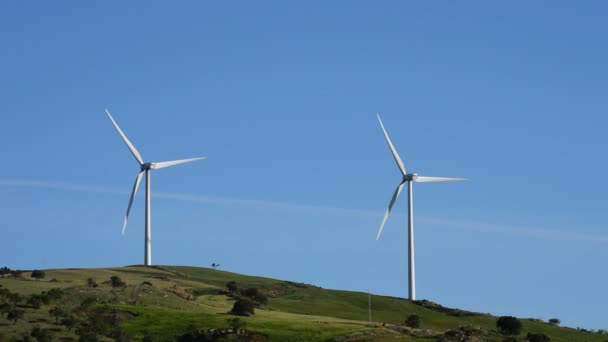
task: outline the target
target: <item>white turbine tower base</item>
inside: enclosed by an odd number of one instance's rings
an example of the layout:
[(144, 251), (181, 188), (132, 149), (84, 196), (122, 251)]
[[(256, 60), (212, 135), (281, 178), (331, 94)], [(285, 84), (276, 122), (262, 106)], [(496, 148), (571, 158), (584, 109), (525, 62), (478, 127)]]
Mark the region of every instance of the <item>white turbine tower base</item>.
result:
[(383, 124), (379, 114), (377, 114), (378, 120), (386, 140), (397, 165), (402, 175), (402, 180), (396, 189), (390, 202), (388, 207), (383, 216), (379, 230), (375, 239), (378, 240), (381, 234), (390, 212), (397, 199), (406, 183), (408, 188), (408, 282), (409, 300), (416, 300), (415, 273), (414, 246), (414, 232), (413, 193), (412, 182), (435, 182), (458, 181), (467, 180), (463, 178), (436, 177), (420, 176), (417, 173), (407, 174), (405, 165), (401, 159), (394, 146)]
[(140, 184), (142, 173), (145, 173), (146, 182), (145, 191), (145, 228), (144, 265), (149, 266), (151, 265), (151, 184), (151, 170), (159, 169), (184, 163), (204, 159), (207, 157), (202, 157), (162, 162), (151, 162), (145, 163), (139, 152), (129, 140), (120, 128), (108, 110), (106, 108), (106, 112), (112, 123), (136, 160), (140, 166), (140, 170), (136, 177), (130, 197), (122, 229), (122, 234), (124, 235), (133, 201)]

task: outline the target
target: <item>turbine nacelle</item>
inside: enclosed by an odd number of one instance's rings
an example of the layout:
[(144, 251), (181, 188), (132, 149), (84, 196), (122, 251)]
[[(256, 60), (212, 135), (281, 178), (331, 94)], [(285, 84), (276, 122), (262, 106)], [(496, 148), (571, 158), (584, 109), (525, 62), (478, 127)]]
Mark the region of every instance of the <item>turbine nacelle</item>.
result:
[(410, 173), (412, 174), (407, 174), (403, 176), (403, 182), (410, 181), (414, 181), (418, 178), (418, 174), (416, 173)]
[(153, 169), (152, 164), (154, 163), (145, 163), (141, 165), (140, 168), (141, 171), (145, 171), (148, 170)]

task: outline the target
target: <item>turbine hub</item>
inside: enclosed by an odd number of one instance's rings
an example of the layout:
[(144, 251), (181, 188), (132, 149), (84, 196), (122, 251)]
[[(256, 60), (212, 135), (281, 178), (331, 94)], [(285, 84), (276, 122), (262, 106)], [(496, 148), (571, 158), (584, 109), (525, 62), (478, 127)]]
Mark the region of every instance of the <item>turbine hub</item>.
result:
[(141, 170), (143, 171), (152, 169), (151, 168), (151, 164), (153, 163), (143, 163), (145, 164), (141, 165)]
[(415, 180), (418, 176), (418, 174), (416, 173), (412, 173), (410, 174), (406, 174), (403, 178), (404, 181), (411, 181)]

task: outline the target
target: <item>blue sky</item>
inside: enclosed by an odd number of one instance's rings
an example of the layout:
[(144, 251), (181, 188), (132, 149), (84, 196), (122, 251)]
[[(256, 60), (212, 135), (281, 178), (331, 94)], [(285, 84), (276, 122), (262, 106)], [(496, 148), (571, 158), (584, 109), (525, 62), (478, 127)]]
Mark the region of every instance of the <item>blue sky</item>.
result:
[(417, 295), (449, 306), (485, 312), (549, 319), (557, 316), (566, 325), (605, 330), (608, 244), (605, 180), (607, 135), (608, 46), (605, 2), (485, 2), (355, 2), (183, 2), (178, 5), (158, 2), (4, 2), (0, 4), (0, 87), (2, 102), (0, 193), (1, 264), (21, 268), (100, 267), (143, 263), (143, 190), (137, 196), (125, 237), (119, 233), (130, 190), (138, 167), (104, 113), (107, 107), (148, 162), (207, 155), (209, 159), (152, 173), (152, 243), (153, 263), (206, 266), (217, 261), (225, 270), (312, 283), (322, 286), (398, 296), (407, 296), (406, 201), (400, 198), (379, 242), (374, 239), (383, 212), (400, 177), (374, 115), (378, 111), (409, 170), (432, 176), (467, 177), (468, 183), (415, 184)]

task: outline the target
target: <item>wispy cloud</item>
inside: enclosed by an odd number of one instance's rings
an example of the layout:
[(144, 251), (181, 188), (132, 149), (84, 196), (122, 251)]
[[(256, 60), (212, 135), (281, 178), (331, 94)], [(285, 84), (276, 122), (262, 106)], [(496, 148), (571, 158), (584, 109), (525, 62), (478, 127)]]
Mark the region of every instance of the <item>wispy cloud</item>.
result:
[[(154, 192), (152, 197), (165, 199), (221, 205), (242, 206), (283, 209), (304, 212), (314, 215), (325, 216), (334, 216), (355, 217), (371, 219), (380, 218), (381, 211), (362, 209), (332, 207), (264, 200), (231, 198), (191, 194), (159, 192)], [(547, 240), (591, 242), (608, 242), (608, 235), (592, 233), (567, 231), (559, 229), (533, 227), (510, 225), (429, 217), (417, 217), (419, 222), (441, 226), (447, 229), (454, 229), (474, 231), (485, 233), (512, 234)], [(129, 196), (129, 191), (115, 187), (92, 185), (80, 185), (62, 182), (18, 179), (0, 179), (0, 186), (6, 186), (40, 188), (67, 191), (115, 194)]]
[(447, 228), (474, 231), (484, 233), (492, 233), (511, 234), (536, 238), (546, 240), (565, 241), (608, 242), (608, 234), (603, 234), (580, 232), (576, 232), (550, 228), (544, 228), (527, 226), (489, 223), (470, 221), (424, 217), (420, 219), (426, 223), (439, 225)]
[[(345, 208), (322, 206), (285, 202), (250, 199), (242, 199), (180, 193), (160, 192), (153, 192), (152, 196), (156, 198), (221, 205), (251, 206), (284, 209), (303, 211), (318, 215), (348, 216), (350, 217), (373, 216), (378, 216), (378, 213), (370, 210)], [(62, 182), (34, 180), (14, 179), (0, 179), (0, 186), (28, 187), (33, 188), (39, 188), (68, 191), (100, 193), (117, 194), (128, 196), (130, 192), (126, 190), (114, 187), (93, 185), (79, 185)]]

